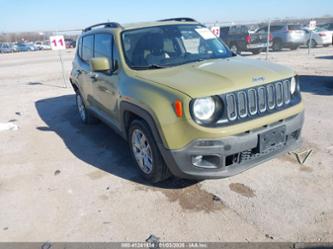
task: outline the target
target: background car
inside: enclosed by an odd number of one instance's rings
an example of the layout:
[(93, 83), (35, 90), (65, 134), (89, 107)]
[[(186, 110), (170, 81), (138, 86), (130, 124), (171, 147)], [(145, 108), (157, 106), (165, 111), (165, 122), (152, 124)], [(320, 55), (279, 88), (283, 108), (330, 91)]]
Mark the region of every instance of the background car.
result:
[(330, 31), (331, 38), (332, 38), (331, 42), (333, 46), (333, 23), (325, 23), (327, 24), (318, 25), (318, 27), (326, 29), (329, 33)]
[(65, 39), (66, 48), (75, 48), (76, 46), (76, 41), (72, 39), (68, 38)]
[(10, 53), (14, 52), (13, 46), (9, 43), (3, 43), (1, 44), (0, 45), (0, 53)]
[[(240, 25), (236, 26), (220, 27), (220, 37), (229, 47), (234, 53), (239, 53), (243, 51), (248, 51), (254, 54), (258, 54), (266, 48), (267, 44), (267, 33), (263, 30), (253, 32), (248, 26), (244, 25)], [(271, 41), (271, 35), (270, 38)]]
[(16, 51), (19, 52), (34, 51), (35, 51), (35, 47), (33, 45), (26, 43), (17, 43), (16, 46)]
[[(306, 33), (306, 45), (307, 47), (311, 46), (312, 47), (316, 47), (317, 45), (321, 45), (325, 47), (331, 45), (332, 41), (331, 32), (326, 30), (326, 29), (321, 28), (317, 28), (312, 31), (312, 35), (311, 32), (309, 29), (305, 28), (304, 30)], [(310, 42), (311, 39), (311, 44)]]
[[(301, 25), (288, 24), (284, 24), (278, 25), (274, 24), (270, 26), (270, 31), (272, 35), (273, 42), (272, 47), (273, 51), (279, 51), (283, 49), (281, 48), (288, 48), (292, 50), (295, 50), (306, 42), (306, 38), (305, 31), (303, 30)], [(268, 28), (269, 27), (265, 26), (261, 29), (267, 30)]]
[(51, 49), (50, 42), (48, 41), (36, 41), (34, 44), (34, 45), (37, 49), (38, 50), (49, 50)]

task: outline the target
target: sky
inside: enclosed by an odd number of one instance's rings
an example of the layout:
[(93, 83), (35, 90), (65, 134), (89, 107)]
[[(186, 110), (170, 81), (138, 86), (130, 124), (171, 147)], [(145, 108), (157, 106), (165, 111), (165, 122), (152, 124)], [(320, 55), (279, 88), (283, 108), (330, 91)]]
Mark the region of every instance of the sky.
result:
[(141, 21), (148, 21), (174, 17), (191, 17), (196, 19), (201, 22), (210, 22), (253, 21), (289, 17), (318, 17), (329, 14), (333, 15), (333, 0), (318, 0), (314, 1), (304, 0), (194, 0), (114, 0), (54, 0), (50, 1), (46, 0), (0, 0), (0, 32), (37, 31), (58, 31), (74, 29), (80, 29), (93, 24), (109, 20), (121, 23), (129, 23)]

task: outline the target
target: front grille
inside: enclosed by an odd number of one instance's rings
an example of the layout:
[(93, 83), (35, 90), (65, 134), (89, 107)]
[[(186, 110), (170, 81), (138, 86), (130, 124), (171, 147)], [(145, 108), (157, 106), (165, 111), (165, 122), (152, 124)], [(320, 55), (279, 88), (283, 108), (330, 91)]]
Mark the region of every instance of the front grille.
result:
[(225, 111), (225, 117), (222, 118), (228, 122), (228, 123), (232, 122), (243, 121), (253, 118), (259, 115), (263, 115), (271, 113), (275, 111), (283, 109), (287, 107), (291, 104), (290, 83), (290, 79), (271, 83), (265, 85), (242, 90), (226, 94), (221, 96), (226, 106)]

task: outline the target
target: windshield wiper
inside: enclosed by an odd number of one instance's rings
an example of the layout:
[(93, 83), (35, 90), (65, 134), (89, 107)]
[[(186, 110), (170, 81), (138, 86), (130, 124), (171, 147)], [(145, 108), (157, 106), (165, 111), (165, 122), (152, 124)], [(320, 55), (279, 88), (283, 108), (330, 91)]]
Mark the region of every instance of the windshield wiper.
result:
[(131, 68), (140, 70), (155, 69), (159, 69), (166, 68), (166, 66), (164, 66), (156, 64), (149, 64), (151, 65), (143, 66), (132, 66)]

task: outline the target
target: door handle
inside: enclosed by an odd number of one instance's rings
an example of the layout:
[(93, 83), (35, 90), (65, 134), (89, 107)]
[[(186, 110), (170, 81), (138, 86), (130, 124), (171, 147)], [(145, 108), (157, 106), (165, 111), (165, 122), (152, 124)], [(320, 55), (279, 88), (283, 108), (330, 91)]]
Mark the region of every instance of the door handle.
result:
[(94, 73), (90, 72), (89, 75), (90, 78), (94, 80), (97, 80), (99, 77), (100, 76), (96, 73)]
[(106, 93), (110, 94), (115, 95), (115, 92), (112, 90), (110, 90), (105, 87), (101, 86), (100, 88), (99, 86), (99, 90)]

